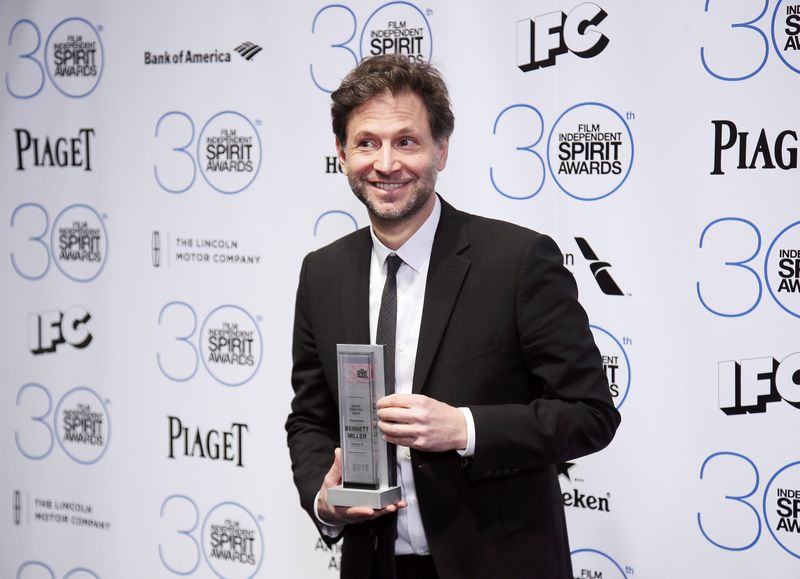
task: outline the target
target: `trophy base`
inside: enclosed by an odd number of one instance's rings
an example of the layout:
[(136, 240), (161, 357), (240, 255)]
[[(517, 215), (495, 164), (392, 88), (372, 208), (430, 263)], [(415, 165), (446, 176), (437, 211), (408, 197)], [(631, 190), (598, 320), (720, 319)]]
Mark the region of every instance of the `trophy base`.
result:
[(368, 489), (346, 488), (341, 485), (327, 489), (327, 496), (328, 502), (332, 505), (346, 507), (362, 506), (380, 509), (401, 500), (401, 489), (399, 486), (387, 487), (376, 489)]

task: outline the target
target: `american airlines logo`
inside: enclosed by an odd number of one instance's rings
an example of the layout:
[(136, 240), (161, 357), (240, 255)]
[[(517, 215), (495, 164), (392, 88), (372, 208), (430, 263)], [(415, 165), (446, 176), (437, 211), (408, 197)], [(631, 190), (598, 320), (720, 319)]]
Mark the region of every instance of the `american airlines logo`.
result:
[(259, 53), (262, 49), (262, 47), (258, 45), (251, 42), (244, 42), (235, 48), (235, 51), (248, 61), (252, 60), (258, 52)]
[(597, 255), (585, 239), (581, 237), (576, 237), (575, 240), (583, 256), (589, 263), (590, 270), (603, 293), (607, 295), (612, 295), (623, 296), (623, 292), (612, 277), (610, 272), (611, 264), (605, 261), (601, 261)]

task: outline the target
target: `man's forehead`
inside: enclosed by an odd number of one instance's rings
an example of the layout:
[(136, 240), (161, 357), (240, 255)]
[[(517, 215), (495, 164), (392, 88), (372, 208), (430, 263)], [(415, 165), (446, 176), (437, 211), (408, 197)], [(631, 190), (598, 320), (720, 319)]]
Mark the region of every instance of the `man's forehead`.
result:
[(406, 131), (421, 132), (430, 131), (427, 113), (421, 98), (413, 92), (405, 92), (395, 95), (387, 91), (370, 99), (352, 110), (347, 121), (347, 131), (349, 135), (353, 130), (359, 133), (390, 129), (396, 131)]

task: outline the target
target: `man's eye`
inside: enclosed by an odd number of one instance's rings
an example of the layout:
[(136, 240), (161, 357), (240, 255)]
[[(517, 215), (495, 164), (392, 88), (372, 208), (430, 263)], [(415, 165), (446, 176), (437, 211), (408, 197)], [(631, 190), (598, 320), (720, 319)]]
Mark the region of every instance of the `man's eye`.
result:
[(405, 147), (412, 146), (414, 143), (413, 139), (408, 138), (404, 138), (399, 141), (399, 143), (401, 147)]

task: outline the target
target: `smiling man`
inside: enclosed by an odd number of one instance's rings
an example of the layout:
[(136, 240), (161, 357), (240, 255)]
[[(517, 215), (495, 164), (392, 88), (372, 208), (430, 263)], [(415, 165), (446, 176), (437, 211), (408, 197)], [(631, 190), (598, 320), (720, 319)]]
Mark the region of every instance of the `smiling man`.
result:
[[(308, 255), (303, 264), (296, 300), (292, 381), (295, 395), (286, 425), (295, 481), (302, 503), (328, 544), (343, 538), (341, 577), (348, 579), (504, 578), (565, 579), (572, 577), (564, 511), (555, 465), (604, 448), (612, 439), (620, 420), (611, 400), (603, 367), (570, 273), (561, 265), (561, 253), (551, 238), (521, 227), (460, 212), (435, 194), (436, 177), (446, 166), (454, 120), (445, 83), (434, 67), (389, 55), (366, 59), (351, 72), (333, 94), (332, 118), (338, 156), (354, 194), (366, 205), (371, 225)], [(327, 489), (341, 483), (336, 344), (382, 343), (378, 320), (384, 286), (393, 275), (396, 283), (395, 393), (378, 401), (379, 427), (387, 441), (397, 445), (397, 476), (403, 499), (383, 509), (334, 507), (327, 502)]]

